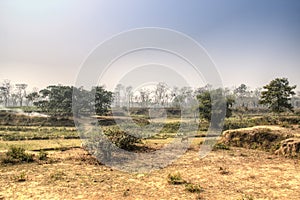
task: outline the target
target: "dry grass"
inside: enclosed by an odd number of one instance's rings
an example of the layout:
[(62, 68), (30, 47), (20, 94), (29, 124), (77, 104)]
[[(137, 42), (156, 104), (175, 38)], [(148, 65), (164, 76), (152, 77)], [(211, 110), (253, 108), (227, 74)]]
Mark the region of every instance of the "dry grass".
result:
[(69, 148), (72, 147), (80, 147), (81, 143), (81, 140), (79, 139), (67, 139), (69, 140), (63, 139), (55, 139), (51, 140), (33, 140), (13, 141), (0, 141), (0, 151), (3, 151), (9, 149), (10, 146), (22, 147), (26, 149), (26, 150), (30, 150), (49, 149)]
[[(56, 152), (49, 155), (51, 159), (57, 161), (47, 164), (41, 164), (35, 163), (29, 164), (0, 166), (0, 198), (9, 199), (197, 199), (241, 199), (244, 197), (253, 197), (253, 199), (300, 199), (300, 171), (299, 160), (287, 159), (261, 151), (238, 148), (232, 148), (228, 151), (217, 150), (212, 152), (206, 157), (201, 160), (198, 156), (198, 152), (195, 147), (171, 165), (163, 169), (146, 174), (130, 174), (115, 170), (102, 165), (97, 164), (94, 159), (81, 149), (74, 149), (62, 152)], [(183, 179), (196, 185), (201, 185), (202, 190), (200, 194), (190, 192), (186, 190), (184, 185), (170, 185), (168, 182), (168, 175), (176, 172), (180, 173)], [(16, 181), (16, 174), (20, 174), (21, 171), (27, 179), (22, 182)]]

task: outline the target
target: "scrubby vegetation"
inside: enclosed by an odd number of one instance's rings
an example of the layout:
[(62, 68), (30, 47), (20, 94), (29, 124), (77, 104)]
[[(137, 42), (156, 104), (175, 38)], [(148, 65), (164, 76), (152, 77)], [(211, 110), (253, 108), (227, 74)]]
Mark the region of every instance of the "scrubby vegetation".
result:
[(10, 163), (11, 164), (15, 164), (25, 162), (27, 163), (35, 161), (34, 160), (34, 155), (32, 154), (26, 153), (24, 148), (17, 147), (13, 147), (13, 146), (9, 148), (9, 149), (6, 153), (5, 159), (4, 157), (2, 161), (2, 162), (6, 164)]
[(174, 185), (178, 185), (185, 184), (188, 182), (186, 181), (182, 178), (180, 173), (178, 172), (177, 172), (173, 174), (169, 174), (168, 177), (168, 183)]

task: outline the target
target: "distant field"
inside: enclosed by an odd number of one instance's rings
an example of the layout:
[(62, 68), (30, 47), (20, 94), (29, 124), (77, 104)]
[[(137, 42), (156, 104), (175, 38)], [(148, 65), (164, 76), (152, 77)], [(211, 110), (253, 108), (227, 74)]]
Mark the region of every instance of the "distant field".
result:
[(0, 126), (0, 140), (6, 141), (25, 140), (37, 140), (58, 139), (78, 139), (79, 137), (76, 128), (72, 127), (50, 127), (28, 126)]
[(0, 150), (5, 150), (9, 149), (10, 146), (22, 147), (27, 150), (31, 150), (29, 151), (44, 149), (55, 150), (55, 149), (59, 150), (67, 148), (76, 147), (80, 147), (81, 143), (81, 140), (79, 139), (67, 139), (69, 140), (63, 139), (53, 139), (51, 140), (33, 140), (13, 141), (0, 141)]

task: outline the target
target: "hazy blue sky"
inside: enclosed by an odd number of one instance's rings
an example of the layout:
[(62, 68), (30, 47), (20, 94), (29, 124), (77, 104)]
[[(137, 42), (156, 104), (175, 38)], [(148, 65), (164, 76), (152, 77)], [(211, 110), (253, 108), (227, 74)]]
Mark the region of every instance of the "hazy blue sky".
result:
[(291, 83), (300, 86), (300, 1), (296, 0), (197, 0), (193, 1), (157, 0), (105, 0), (50, 0), (46, 1), (34, 0), (1, 0), (0, 5), (0, 80), (9, 79), (14, 83), (23, 82), (28, 83), (31, 87), (35, 86), (41, 89), (47, 85), (60, 83), (70, 85), (74, 83), (81, 64), (89, 52), (98, 44), (107, 38), (122, 31), (142, 27), (161, 27), (173, 29), (187, 34), (204, 46), (216, 64), (225, 86), (232, 86), (244, 83), (253, 87), (262, 86), (275, 77), (288, 77)]

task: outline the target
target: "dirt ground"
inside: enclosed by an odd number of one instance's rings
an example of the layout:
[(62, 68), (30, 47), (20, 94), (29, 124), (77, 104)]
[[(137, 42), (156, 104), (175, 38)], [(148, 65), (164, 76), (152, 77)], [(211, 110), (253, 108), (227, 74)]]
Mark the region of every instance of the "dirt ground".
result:
[[(60, 152), (55, 152), (49, 155), (51, 162), (0, 166), (0, 199), (156, 199), (235, 199), (279, 199), (300, 200), (300, 164), (299, 160), (289, 159), (261, 151), (238, 148), (232, 148), (229, 150), (222, 150), (212, 151), (207, 157), (200, 159), (198, 156), (198, 148), (193, 148), (171, 165), (163, 169), (146, 174), (131, 174), (111, 169), (103, 165), (97, 164), (93, 158), (80, 148), (78, 148)], [(199, 184), (204, 190), (199, 193), (193, 193), (186, 191), (184, 185), (170, 185), (168, 182), (168, 174), (179, 172), (183, 179), (194, 184)]]

